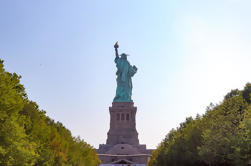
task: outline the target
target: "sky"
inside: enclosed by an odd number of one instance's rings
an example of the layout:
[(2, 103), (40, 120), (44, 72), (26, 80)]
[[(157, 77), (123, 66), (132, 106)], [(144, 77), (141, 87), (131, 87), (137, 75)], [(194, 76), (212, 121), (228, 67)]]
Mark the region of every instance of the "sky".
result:
[(251, 81), (251, 20), (251, 0), (158, 0), (154, 1), (146, 0), (70, 0), (42, 0), (38, 1), (30, 0), (0, 0), (0, 59), (3, 59), (7, 71), (16, 73), (22, 76), (21, 82), (25, 87), (30, 100), (37, 102), (39, 108), (45, 110), (48, 116), (56, 121), (60, 121), (71, 131), (73, 136), (79, 136), (95, 148), (106, 142), (109, 125), (109, 108), (115, 95), (116, 85), (116, 67), (114, 63), (115, 54), (113, 44), (119, 40), (119, 53), (128, 53), (130, 63), (137, 66), (138, 71), (133, 78), (133, 95), (134, 105), (138, 108), (136, 118), (136, 126), (141, 144), (146, 144), (148, 148), (156, 148), (172, 128), (175, 128), (189, 116), (194, 117), (198, 114), (202, 115), (210, 103), (220, 103), (228, 92), (232, 89), (243, 89), (246, 83)]

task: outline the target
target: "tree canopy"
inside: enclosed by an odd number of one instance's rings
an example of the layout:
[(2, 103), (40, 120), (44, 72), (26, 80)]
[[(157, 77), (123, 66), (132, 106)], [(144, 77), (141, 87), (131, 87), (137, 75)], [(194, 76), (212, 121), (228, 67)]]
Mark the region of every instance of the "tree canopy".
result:
[(76, 138), (72, 136), (70, 131), (64, 127), (62, 123), (56, 122), (47, 116), (45, 111), (39, 109), (39, 106), (34, 102), (28, 99), (24, 86), (20, 82), (21, 77), (16, 74), (5, 71), (3, 61), (0, 59), (0, 166), (97, 166), (100, 162), (94, 148), (78, 137)]
[(221, 103), (216, 105), (210, 104), (207, 109), (205, 114), (201, 116), (198, 114), (196, 118), (188, 117), (185, 122), (181, 123), (179, 127), (170, 131), (154, 152), (148, 164), (150, 166), (225, 166), (247, 166), (249, 161), (251, 158), (251, 84), (247, 83), (243, 91), (237, 89), (233, 90), (226, 95)]

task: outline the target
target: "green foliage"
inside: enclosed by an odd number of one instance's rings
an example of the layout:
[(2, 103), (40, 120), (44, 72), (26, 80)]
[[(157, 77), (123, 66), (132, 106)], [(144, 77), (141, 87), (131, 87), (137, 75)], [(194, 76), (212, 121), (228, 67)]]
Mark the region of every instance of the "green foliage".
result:
[(246, 166), (251, 157), (251, 104), (250, 100), (251, 88), (251, 84), (247, 83), (243, 91), (233, 90), (226, 95), (222, 103), (218, 105), (210, 104), (205, 114), (201, 117), (198, 115), (195, 119), (191, 118), (187, 118), (185, 122), (180, 124), (180, 127), (175, 130), (173, 129), (165, 138), (154, 152), (148, 165), (151, 166), (194, 166), (192, 165), (201, 166)]
[(24, 87), (20, 83), (20, 76), (14, 73), (12, 74), (4, 70), (3, 61), (0, 60), (0, 166), (88, 166), (97, 166), (100, 162), (95, 151), (91, 146), (79, 138), (72, 137), (71, 132), (67, 129), (59, 122), (55, 122), (45, 115), (45, 111), (39, 110), (37, 103), (28, 100)]
[(242, 95), (245, 100), (250, 104), (251, 102), (251, 83), (247, 83), (243, 91)]
[(18, 77), (16, 73), (12, 74), (7, 72), (6, 73), (3, 67), (3, 61), (0, 61), (0, 166), (17, 165), (24, 166), (28, 165), (32, 165), (35, 161), (37, 155), (35, 151), (36, 144), (34, 142), (30, 142), (26, 134), (21, 122), (22, 117), (19, 116), (19, 111), (23, 108), (24, 104), (23, 101), (26, 97), (23, 86), (19, 82), (20, 77)]

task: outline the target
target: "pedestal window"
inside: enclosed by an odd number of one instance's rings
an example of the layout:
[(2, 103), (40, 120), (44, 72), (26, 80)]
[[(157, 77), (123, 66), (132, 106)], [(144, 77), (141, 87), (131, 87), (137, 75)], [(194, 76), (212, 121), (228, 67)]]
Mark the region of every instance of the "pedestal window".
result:
[(129, 120), (129, 114), (126, 114), (126, 120)]
[(120, 114), (118, 112), (117, 116), (117, 120), (120, 120)]

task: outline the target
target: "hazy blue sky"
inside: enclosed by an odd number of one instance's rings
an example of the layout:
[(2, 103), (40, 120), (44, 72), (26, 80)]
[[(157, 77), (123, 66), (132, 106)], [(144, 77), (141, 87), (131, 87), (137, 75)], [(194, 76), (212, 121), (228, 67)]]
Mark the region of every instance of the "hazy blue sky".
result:
[(115, 76), (114, 51), (113, 44), (118, 40), (120, 45), (119, 52), (124, 52), (130, 54), (129, 59), (130, 63), (137, 66), (139, 70), (133, 79), (133, 100), (138, 108), (137, 117), (137, 126), (140, 142), (146, 144), (150, 148), (155, 148), (165, 136), (171, 128), (176, 128), (186, 117), (204, 113), (210, 102), (217, 103), (221, 101), (224, 95), (232, 89), (238, 88), (242, 89), (247, 82), (251, 81), (251, 0), (164, 0), (160, 1), (136, 0), (37, 0), (0, 0), (0, 58), (5, 60), (5, 66), (8, 71), (22, 75), (22, 81), (30, 98), (38, 103), (41, 109), (45, 109), (50, 117), (61, 122), (72, 131), (73, 136), (80, 135), (84, 140), (96, 147), (101, 143), (105, 143), (109, 126), (109, 115), (108, 108), (111, 104), (115, 94), (116, 84)]

